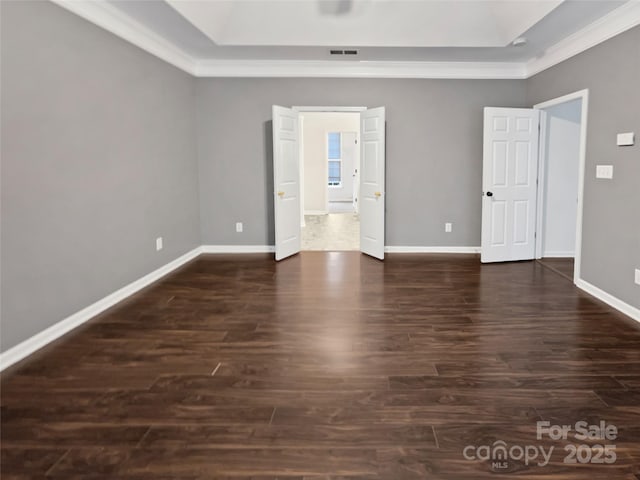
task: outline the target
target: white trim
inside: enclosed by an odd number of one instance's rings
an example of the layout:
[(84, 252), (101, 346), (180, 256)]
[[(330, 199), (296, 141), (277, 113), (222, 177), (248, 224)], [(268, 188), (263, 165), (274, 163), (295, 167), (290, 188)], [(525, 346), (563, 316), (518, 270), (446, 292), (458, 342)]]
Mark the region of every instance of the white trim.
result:
[(528, 78), (611, 38), (640, 24), (640, 2), (636, 0), (631, 0), (577, 32), (562, 40), (546, 50), (542, 56), (528, 61), (525, 68), (525, 78)]
[(359, 112), (367, 110), (367, 107), (353, 106), (293, 106), (292, 110), (299, 112)]
[[(304, 152), (304, 116), (300, 115), (298, 111), (298, 128), (299, 136), (298, 134), (299, 156), (299, 174), (300, 180), (299, 184), (300, 196), (300, 226), (301, 228), (306, 226), (305, 217), (304, 219), (305, 211), (304, 207), (305, 203), (305, 184), (304, 163), (305, 159)], [(297, 110), (292, 107), (293, 112)]]
[(640, 1), (631, 0), (608, 14), (549, 48), (542, 56), (521, 62), (439, 62), (413, 61), (353, 61), (251, 60), (198, 60), (173, 43), (122, 12), (105, 0), (51, 0), (56, 4), (196, 77), (308, 77), (343, 78), (406, 78), (477, 79), (525, 79), (640, 24)]
[(19, 361), (82, 324), (107, 309), (132, 295), (198, 256), (201, 252), (201, 247), (198, 247), (133, 282), (125, 286), (77, 312), (47, 328), (24, 341), (0, 354), (0, 372)]
[[(534, 108), (540, 110), (578, 99), (582, 99), (581, 110), (580, 139), (579, 156), (578, 181), (578, 189), (576, 223), (575, 245), (574, 250), (574, 271), (573, 280), (575, 284), (580, 280), (581, 266), (582, 238), (583, 211), (584, 205), (584, 193), (586, 154), (589, 93), (589, 89), (584, 89), (534, 105)], [(543, 242), (543, 232), (539, 231), (537, 233), (536, 243)], [(539, 164), (546, 148), (542, 145), (543, 149), (539, 151)], [(541, 202), (537, 201), (537, 208), (541, 209)], [(538, 182), (538, 190), (540, 190), (542, 183)], [(542, 196), (538, 193), (538, 200), (540, 200)]]
[(201, 253), (212, 254), (225, 254), (248, 253), (271, 253), (275, 252), (275, 245), (203, 245), (201, 248)]
[(572, 251), (544, 251), (541, 258), (573, 258), (574, 256), (574, 252)]
[(304, 215), (326, 215), (329, 213), (328, 210), (305, 210), (304, 213)]
[(196, 62), (195, 75), (199, 77), (283, 77), (358, 78), (474, 79), (524, 79), (526, 74), (525, 63), (503, 62), (445, 62), (403, 61), (346, 61), (272, 60), (208, 60)]
[(479, 254), (481, 247), (477, 246), (400, 246), (385, 246), (384, 251), (387, 253), (445, 253), (468, 254)]
[(640, 309), (634, 307), (612, 295), (582, 279), (578, 279), (576, 282), (576, 286), (586, 292), (626, 315), (640, 323)]
[(539, 117), (538, 157), (537, 173), (536, 202), (536, 225), (535, 248), (535, 258), (539, 259), (543, 257), (544, 231), (544, 217), (546, 186), (545, 178), (546, 166), (546, 161), (547, 125), (547, 112), (544, 110), (540, 110)]
[(588, 96), (588, 89), (585, 89), (574, 92), (539, 103), (534, 105), (533, 108), (539, 109), (543, 109), (559, 105), (560, 104), (575, 100), (584, 98)]
[(196, 61), (183, 50), (134, 19), (122, 13), (118, 8), (114, 7), (104, 0), (50, 0), (55, 4), (106, 30), (174, 66), (190, 74), (195, 76)]

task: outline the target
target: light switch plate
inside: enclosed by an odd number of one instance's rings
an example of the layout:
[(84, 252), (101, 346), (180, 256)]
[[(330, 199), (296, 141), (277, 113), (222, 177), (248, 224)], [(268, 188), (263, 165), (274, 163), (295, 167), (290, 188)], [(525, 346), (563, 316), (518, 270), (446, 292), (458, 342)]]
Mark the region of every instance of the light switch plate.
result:
[(613, 177), (613, 165), (597, 165), (596, 168), (596, 178), (605, 179), (612, 179)]
[(640, 285), (640, 269), (635, 269), (635, 283), (639, 285)]
[(633, 146), (634, 144), (634, 132), (629, 132), (625, 133), (621, 133), (617, 134), (617, 145), (620, 146)]

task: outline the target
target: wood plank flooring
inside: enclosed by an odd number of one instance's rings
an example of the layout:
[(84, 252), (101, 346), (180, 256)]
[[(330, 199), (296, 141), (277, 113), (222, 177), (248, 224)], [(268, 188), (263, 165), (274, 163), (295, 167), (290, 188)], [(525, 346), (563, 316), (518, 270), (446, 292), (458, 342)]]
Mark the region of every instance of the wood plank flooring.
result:
[(574, 258), (564, 258), (550, 257), (537, 260), (544, 266), (553, 270), (557, 273), (564, 276), (569, 280), (573, 281), (574, 271)]
[[(353, 252), (307, 252), (277, 264), (267, 255), (204, 255), (2, 374), (2, 479), (236, 479), (392, 480), (413, 479), (639, 479), (640, 472), (640, 325), (575, 288), (568, 280), (535, 261), (482, 266), (474, 255), (389, 255), (384, 263)], [(535, 439), (538, 419), (557, 424), (606, 421), (619, 427), (615, 464), (564, 464), (566, 440)], [(504, 469), (488, 460), (466, 460), (462, 450), (467, 446), (491, 445), (500, 440), (509, 445), (555, 447), (550, 463), (545, 466), (510, 458)]]

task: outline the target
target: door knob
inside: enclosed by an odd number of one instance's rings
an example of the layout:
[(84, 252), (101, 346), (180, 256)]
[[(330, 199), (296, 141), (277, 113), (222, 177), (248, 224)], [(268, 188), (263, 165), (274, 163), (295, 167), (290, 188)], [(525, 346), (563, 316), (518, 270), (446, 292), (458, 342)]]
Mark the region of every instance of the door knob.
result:
[(381, 192), (375, 192), (374, 194), (376, 197), (380, 197), (381, 196)]
[(283, 191), (278, 191), (277, 195), (278, 193), (278, 197), (279, 195), (280, 197), (284, 196), (285, 192)]
[(494, 194), (490, 191), (489, 190), (486, 194), (488, 197), (492, 197), (493, 195)]

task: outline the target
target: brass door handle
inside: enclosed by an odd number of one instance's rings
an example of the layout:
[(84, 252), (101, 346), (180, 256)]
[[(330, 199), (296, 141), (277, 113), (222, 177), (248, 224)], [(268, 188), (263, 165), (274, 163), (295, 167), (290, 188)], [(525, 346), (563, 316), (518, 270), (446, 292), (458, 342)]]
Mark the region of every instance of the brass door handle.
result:
[(380, 197), (382, 195), (381, 192), (376, 192), (373, 194), (377, 197)]
[(278, 196), (282, 197), (283, 195), (284, 197), (285, 192), (283, 191), (279, 191), (277, 192)]

